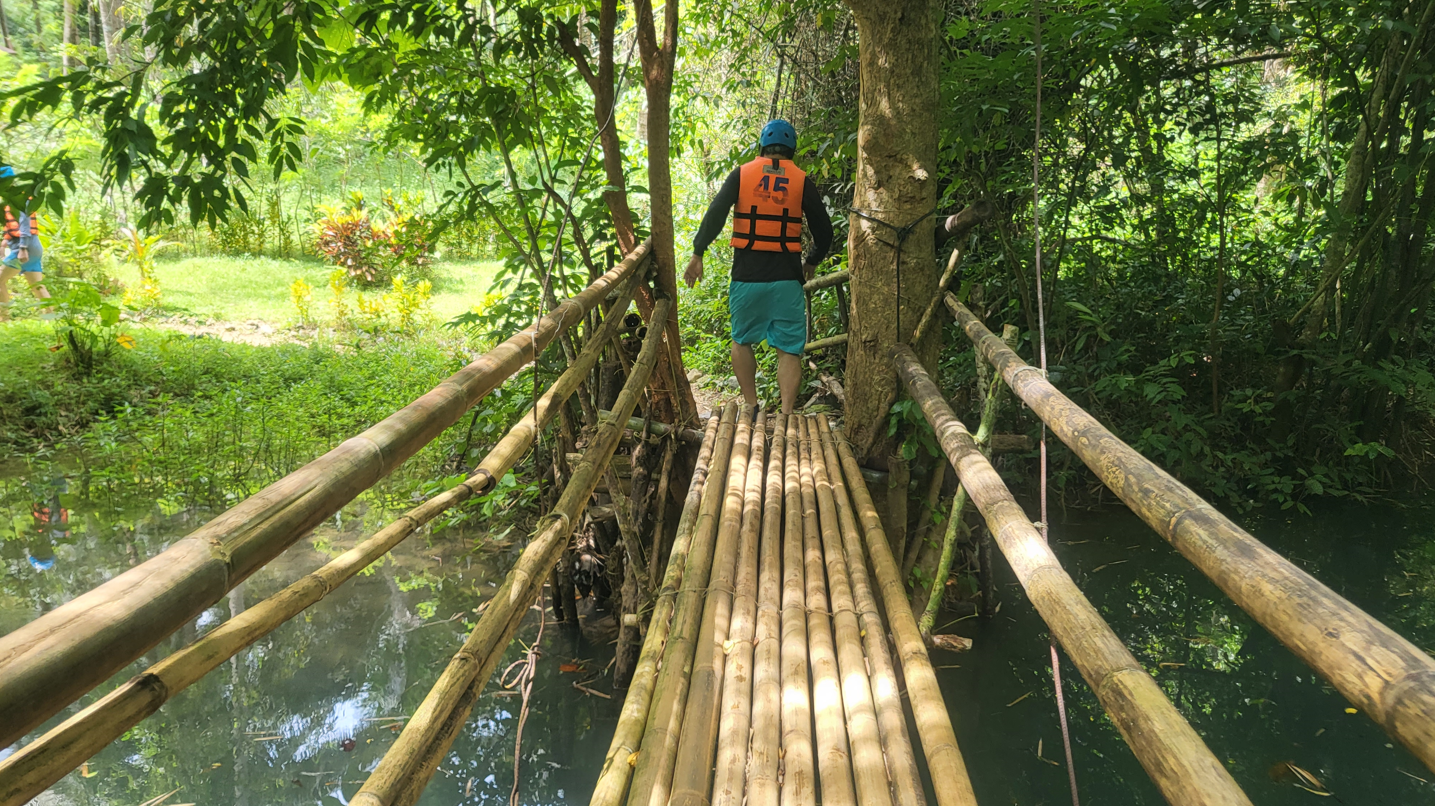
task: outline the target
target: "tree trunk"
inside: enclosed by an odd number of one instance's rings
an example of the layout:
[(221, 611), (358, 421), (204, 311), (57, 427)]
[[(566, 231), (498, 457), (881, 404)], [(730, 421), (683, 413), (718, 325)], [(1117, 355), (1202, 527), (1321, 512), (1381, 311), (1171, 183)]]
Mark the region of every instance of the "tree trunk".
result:
[(76, 40), (75, 11), (74, 0), (63, 0), (63, 23), (61, 56), (62, 74), (67, 75), (70, 69), (71, 63), (70, 51)]
[[(663, 39), (659, 44), (651, 0), (634, 0), (639, 46), (642, 59), (647, 105), (649, 194), (654, 266), (652, 276), (657, 295), (677, 299), (670, 157), (670, 105), (678, 30), (678, 0), (665, 0)], [(667, 348), (654, 375), (655, 387), (659, 393), (659, 417), (675, 422), (696, 423), (697, 408), (682, 362), (678, 306), (673, 304), (665, 327)], [(644, 295), (639, 298), (640, 309), (648, 319), (653, 303), (652, 296)]]
[(14, 50), (10, 38), (8, 28), (8, 23), (3, 4), (3, 0), (0, 0), (0, 39), (3, 39), (3, 45), (6, 52), (14, 53)]
[[(937, 196), (936, 165), (938, 132), (937, 7), (933, 0), (847, 0), (857, 22), (860, 40), (861, 87), (859, 101), (858, 162), (849, 237), (852, 306), (846, 370), (848, 435), (861, 458), (886, 453), (886, 419), (899, 385), (888, 354), (894, 345), (907, 341), (936, 289), (938, 274), (933, 252), (934, 210)], [(942, 328), (933, 328), (914, 349), (926, 367), (935, 367)]]
[(119, 14), (124, 0), (92, 0), (98, 7), (102, 32), (102, 38), (108, 61), (112, 65), (116, 64), (122, 59), (122, 52), (120, 40), (124, 26)]

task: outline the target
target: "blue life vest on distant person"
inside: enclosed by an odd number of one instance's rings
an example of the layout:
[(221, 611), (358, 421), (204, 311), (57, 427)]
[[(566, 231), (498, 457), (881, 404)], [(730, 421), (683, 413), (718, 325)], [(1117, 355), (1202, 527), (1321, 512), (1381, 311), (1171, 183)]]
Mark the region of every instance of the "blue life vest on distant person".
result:
[(733, 234), (730, 242), (733, 247), (760, 251), (797, 253), (801, 252), (802, 196), (805, 184), (805, 173), (790, 160), (773, 157), (760, 157), (741, 166), (739, 192), (733, 215)]

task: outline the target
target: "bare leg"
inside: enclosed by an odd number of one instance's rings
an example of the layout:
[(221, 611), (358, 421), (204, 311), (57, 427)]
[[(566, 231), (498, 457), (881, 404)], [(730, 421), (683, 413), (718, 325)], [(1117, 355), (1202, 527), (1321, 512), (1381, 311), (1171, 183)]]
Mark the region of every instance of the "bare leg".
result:
[(755, 380), (756, 368), (756, 359), (751, 345), (744, 345), (734, 342), (731, 346), (731, 355), (734, 373), (737, 379), (745, 402), (749, 408), (754, 408), (757, 404), (757, 396)]
[(778, 349), (778, 380), (781, 398), (782, 413), (789, 416), (794, 408), (800, 385), (802, 373), (801, 356), (787, 353)]
[(52, 297), (42, 282), (43, 274), (39, 272), (27, 272), (23, 275), (31, 287), (32, 293), (36, 299), (48, 299)]
[(0, 270), (0, 321), (7, 321), (9, 317), (9, 307), (11, 303), (11, 295), (9, 287), (10, 280), (19, 274), (18, 270), (7, 266)]

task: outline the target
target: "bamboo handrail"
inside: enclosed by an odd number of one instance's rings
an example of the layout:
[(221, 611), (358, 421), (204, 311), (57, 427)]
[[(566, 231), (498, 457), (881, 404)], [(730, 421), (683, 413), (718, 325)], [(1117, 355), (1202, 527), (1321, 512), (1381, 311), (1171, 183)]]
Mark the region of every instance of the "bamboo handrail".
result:
[(842, 333), (834, 336), (808, 342), (804, 346), (804, 352), (811, 352), (818, 351), (848, 344), (850, 334), (846, 333)]
[(761, 534), (752, 695), (751, 741), (746, 791), (747, 806), (778, 806), (780, 793), (778, 774), (781, 751), (781, 582), (784, 464), (786, 457), (786, 416), (777, 413), (773, 430), (768, 462)]
[[(30, 800), (143, 719), (155, 713), (161, 705), (249, 645), (319, 601), (447, 509), (489, 490), (530, 448), (535, 434), (535, 410), (539, 427), (546, 426), (596, 362), (604, 343), (602, 339), (590, 339), (584, 350), (556, 382), (487, 455), (469, 478), (424, 502), (329, 563), (214, 629), (198, 640), (157, 663), (0, 763), (0, 805), (21, 804)], [(618, 312), (626, 310), (642, 274), (633, 274), (618, 292)], [(604, 322), (599, 334), (618, 326), (622, 316), (615, 316)]]
[[(425, 758), (446, 752), (447, 744), (442, 738), (445, 722), (466, 720), (467, 709), (460, 709), (460, 702), (471, 688), (481, 689), (521, 621), (515, 614), (528, 609), (568, 541), (621, 438), (624, 427), (653, 371), (664, 329), (652, 327), (613, 408), (614, 416), (603, 420), (555, 506), (487, 606), (474, 629), (367, 781), (350, 802), (356, 806), (392, 806), (405, 788), (423, 789)], [(652, 311), (654, 321), (663, 321), (672, 305), (671, 298), (658, 299)]]
[(690, 672), (697, 649), (709, 585), (719, 546), (714, 537), (721, 525), (720, 516), (732, 486), (744, 484), (750, 429), (734, 427), (738, 406), (730, 402), (725, 408), (713, 467), (720, 469), (705, 485), (694, 546), (705, 545), (706, 552), (694, 552), (689, 556), (668, 642), (664, 649), (654, 695), (655, 701), (649, 712), (628, 796), (628, 806), (666, 806), (672, 783), (673, 766), (691, 682)]
[(742, 806), (745, 793), (746, 766), (753, 713), (752, 687), (754, 644), (759, 568), (759, 539), (763, 524), (763, 499), (765, 488), (765, 439), (766, 411), (759, 415), (753, 430), (735, 583), (731, 625), (725, 645), (727, 652), (724, 664), (716, 763), (710, 798), (705, 801), (713, 806)]
[(839, 285), (850, 280), (850, 271), (843, 270), (816, 277), (812, 280), (804, 283), (803, 288), (804, 292), (810, 292), (833, 286)]
[(804, 566), (804, 538), (799, 459), (801, 432), (798, 416), (787, 416), (786, 421), (786, 453), (784, 468), (783, 585), (781, 608), (781, 673), (782, 703), (781, 724), (784, 773), (781, 792), (782, 806), (815, 806), (817, 779), (813, 743), (806, 610), (806, 574)]
[(843, 692), (832, 631), (821, 536), (811, 452), (811, 425), (806, 417), (799, 417), (801, 433), (799, 463), (803, 525), (808, 641), (812, 680), (812, 702), (814, 714), (817, 764), (824, 806), (854, 806), (858, 803), (853, 778), (853, 765), (844, 715)]
[[(909, 701), (922, 704), (912, 709), (938, 806), (975, 806), (976, 801), (948, 712), (884, 530), (862, 478), (860, 466), (841, 432), (831, 428), (835, 443), (864, 534), (864, 544), (880, 589), (882, 600), (896, 644)], [(829, 428), (825, 415), (818, 415), (819, 428)]]
[(445, 430), (500, 383), (530, 361), (560, 332), (576, 323), (646, 260), (650, 248), (646, 243), (615, 268), (528, 328), (501, 344), (401, 410), (225, 512), (158, 555), (0, 638), (0, 746), (7, 746), (153, 647), (360, 493), (375, 484)]
[(662, 585), (657, 594), (648, 630), (605, 760), (589, 806), (618, 806), (621, 802), (633, 769), (628, 757), (638, 751), (657, 679), (658, 665), (672, 625), (672, 618), (699, 515), (703, 492), (718, 435), (720, 417), (714, 416), (709, 419), (677, 528)]
[(1145, 457), (1132, 449), (1048, 382), (1040, 371), (1026, 364), (949, 293), (946, 303), (978, 350), (1001, 372), (1008, 385), (1098, 477), (1134, 511), (1266, 629), (1430, 768), (1435, 771), (1435, 659), (1270, 549)]
[(815, 422), (804, 417), (808, 437), (802, 449), (810, 456), (819, 514), (821, 539), (828, 583), (828, 592), (848, 735), (851, 745), (851, 765), (858, 803), (862, 806), (889, 806), (893, 803), (857, 613), (843, 545), (833, 486), (829, 477), (825, 453), (821, 448)]
[[(724, 666), (724, 648), (730, 628), (738, 553), (741, 537), (752, 430), (750, 423), (752, 412), (745, 408), (740, 417), (728, 486), (703, 613), (703, 620), (696, 645), (689, 685), (673, 766), (669, 806), (691, 806), (706, 802), (711, 782)], [(740, 468), (736, 462), (740, 454), (744, 462)]]
[(1170, 804), (1250, 804), (1249, 799), (1070, 578), (969, 433), (948, 406), (912, 350), (899, 346), (892, 352), (897, 371), (932, 426), (945, 453), (1035, 608), (1066, 650), (1144, 768)]
[(894, 801), (902, 806), (925, 806), (925, 795), (912, 743), (908, 732), (901, 694), (886, 637), (886, 633), (869, 580), (861, 534), (843, 476), (841, 460), (824, 421), (819, 420), (818, 426), (825, 458), (833, 485), (851, 585), (860, 619), (863, 640), (870, 673), (872, 690)]

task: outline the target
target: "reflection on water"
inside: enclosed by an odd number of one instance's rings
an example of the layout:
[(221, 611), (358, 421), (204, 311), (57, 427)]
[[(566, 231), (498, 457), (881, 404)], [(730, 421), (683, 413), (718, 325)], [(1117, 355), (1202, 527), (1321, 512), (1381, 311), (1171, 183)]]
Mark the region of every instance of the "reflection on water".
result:
[[(1434, 775), (1363, 715), (1346, 713), (1348, 702), (1266, 632), (1154, 533), (1124, 509), (1071, 513), (1051, 531), (1056, 554), (1081, 588), (1256, 804), (1312, 804), (1319, 796), (1298, 788), (1287, 763), (1309, 772), (1346, 804), (1435, 804)], [(1069, 804), (1070, 797), (1049, 666), (1048, 633), (1005, 567), (1001, 568), (1001, 611), (985, 625), (974, 619), (952, 628), (975, 638), (975, 650), (959, 656), (937, 652), (935, 663), (960, 666), (939, 672), (980, 802), (991, 804)], [(1427, 650), (1435, 650), (1435, 529), (1423, 513), (1334, 506), (1311, 518), (1255, 524), (1255, 535), (1357, 605)], [(1076, 766), (1083, 803), (1164, 804), (1066, 655), (1062, 659)]]
[[(365, 779), (463, 639), (478, 607), (515, 558), (513, 547), (485, 545), (475, 534), (447, 533), (438, 537), (417, 535), (373, 572), (355, 579), (179, 696), (44, 795), (37, 804), (134, 805), (176, 789), (168, 804), (345, 804)], [(1257, 804), (1310, 804), (1317, 795), (1297, 788), (1288, 764), (1309, 772), (1346, 804), (1435, 804), (1431, 774), (1306, 668), (1141, 523), (1124, 511), (1074, 513), (1053, 531), (1056, 552), (1078, 583)], [(1069, 803), (1060, 732), (1052, 698), (1045, 629), (1003, 566), (1000, 611), (991, 621), (967, 620), (950, 629), (975, 638), (971, 653), (933, 655), (980, 801), (985, 804)], [(203, 522), (212, 513), (162, 510), (149, 502), (114, 511), (83, 500), (79, 483), (47, 472), (33, 479), (14, 469), (0, 472), (0, 554), (7, 572), (0, 586), (0, 633), (6, 632), (150, 556)], [(1420, 512), (1335, 507), (1314, 518), (1258, 526), (1259, 537), (1422, 647), (1435, 648), (1435, 529)], [(587, 802), (622, 703), (579, 692), (573, 683), (609, 693), (607, 637), (573, 637), (548, 624), (522, 749), (522, 803)], [(492, 682), (421, 803), (506, 804), (513, 781), (513, 738), (521, 700)], [(1162, 800), (1069, 661), (1064, 666), (1077, 770), (1085, 803), (1158, 805)], [(145, 656), (149, 664), (316, 567), (380, 523), (381, 516), (354, 505)], [(534, 610), (520, 637), (530, 642), (538, 629)], [(104, 686), (101, 693), (134, 673), (138, 663)]]
[[(357, 578), (189, 688), (37, 800), (37, 804), (138, 804), (177, 789), (167, 803), (226, 804), (344, 804), (353, 796), (464, 639), (479, 607), (517, 555), (512, 547), (483, 546), (474, 534), (450, 533), (436, 538), (416, 534), (373, 572)], [(209, 516), (140, 506), (129, 512), (100, 512), (48, 474), (38, 480), (12, 475), (0, 479), (0, 556), (6, 570), (0, 588), (0, 633), (7, 632), (159, 551)], [(525, 803), (587, 802), (622, 702), (583, 694), (573, 683), (608, 694), (610, 647), (591, 630), (586, 640), (547, 625), (522, 747), (522, 798)], [(522, 699), (492, 683), (420, 803), (508, 803), (513, 780), (514, 730)], [(355, 505), (271, 564), (65, 714), (69, 715), (155, 661), (322, 564), (374, 528), (381, 518)], [(530, 642), (537, 631), (539, 613), (533, 610), (519, 637)]]

